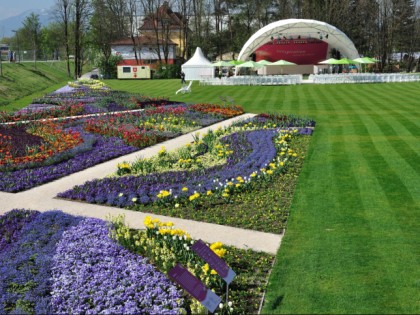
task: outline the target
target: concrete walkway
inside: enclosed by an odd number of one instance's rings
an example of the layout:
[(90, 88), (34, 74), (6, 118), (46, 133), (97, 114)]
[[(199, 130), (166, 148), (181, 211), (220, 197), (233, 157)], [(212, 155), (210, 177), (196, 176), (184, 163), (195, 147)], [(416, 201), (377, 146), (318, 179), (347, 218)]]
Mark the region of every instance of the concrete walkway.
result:
[[(92, 179), (104, 177), (116, 171), (118, 163), (135, 161), (138, 157), (151, 157), (157, 154), (163, 145), (169, 151), (173, 150), (193, 141), (192, 135), (198, 131), (193, 132), (158, 144), (153, 146), (103, 163), (46, 184), (18, 193), (10, 193), (0, 192), (0, 215), (8, 211), (22, 208), (43, 211), (58, 209), (70, 214), (106, 219), (108, 215), (124, 214), (128, 225), (133, 228), (144, 228), (143, 221), (147, 214), (118, 208), (58, 199), (54, 198), (57, 194)], [(275, 254), (280, 246), (282, 235), (278, 235), (213, 224), (156, 215), (150, 215), (164, 221), (172, 221), (177, 228), (184, 229), (189, 232), (192, 238), (212, 242), (220, 241), (225, 244), (245, 249), (249, 249)], [(253, 114), (245, 114), (199, 130), (201, 134), (205, 133), (210, 129), (227, 126), (235, 121), (253, 116)]]

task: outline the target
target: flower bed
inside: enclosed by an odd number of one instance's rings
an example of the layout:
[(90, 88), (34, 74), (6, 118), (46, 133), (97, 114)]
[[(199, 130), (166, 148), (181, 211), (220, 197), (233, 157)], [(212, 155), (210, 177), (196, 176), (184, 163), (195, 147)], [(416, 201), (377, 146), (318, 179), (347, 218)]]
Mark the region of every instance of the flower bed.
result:
[[(162, 222), (148, 216), (145, 220), (146, 231), (132, 230), (124, 224), (124, 217), (120, 216), (112, 219), (114, 228), (112, 237), (132, 252), (149, 258), (152, 263), (162, 272), (166, 273), (179, 262), (203, 282), (209, 288), (222, 298), (223, 302), (215, 312), (221, 314), (256, 314), (264, 292), (267, 279), (274, 257), (267, 254), (254, 252), (250, 250), (240, 250), (233, 247), (226, 246), (219, 242), (207, 245), (234, 270), (237, 276), (230, 284), (228, 296), (226, 296), (226, 284), (215, 271), (210, 269), (208, 264), (196, 255), (190, 248), (196, 242), (191, 239), (187, 231), (176, 228), (172, 222)], [(188, 313), (197, 314), (207, 313), (205, 308), (195, 300), (186, 295), (184, 306)]]
[(2, 175), (0, 181), (0, 191), (19, 192), (81, 170), (116, 157), (133, 152), (140, 149), (180, 135), (227, 118), (217, 113), (204, 113), (193, 110), (190, 105), (170, 105), (163, 107), (152, 108), (136, 113), (122, 113), (110, 116), (85, 119), (64, 119), (60, 121), (41, 123), (20, 124), (5, 126), (0, 125), (0, 171)]
[(116, 313), (137, 314), (141, 313), (154, 314), (179, 314), (182, 303), (182, 293), (161, 273), (140, 256), (131, 253), (109, 238), (109, 229), (106, 222), (96, 219), (87, 219), (71, 216), (58, 211), (41, 213), (34, 211), (14, 210), (0, 217), (0, 230), (8, 233), (0, 234), (0, 244), (8, 244), (0, 248), (0, 314), (45, 314), (60, 313), (83, 314)]
[(82, 80), (71, 82), (68, 87), (63, 88), (39, 98), (33, 100), (33, 103), (14, 113), (0, 112), (0, 123), (43, 119), (52, 118), (74, 116), (78, 116), (90, 114), (132, 110), (133, 109), (142, 109), (150, 107), (157, 107), (180, 103), (161, 98), (152, 98), (138, 94), (133, 94), (109, 90), (102, 82), (95, 80)]
[[(118, 165), (118, 171), (114, 176), (90, 181), (59, 194), (59, 197), (115, 206), (144, 211), (237, 226), (277, 233), (281, 233), (285, 223), (295, 181), (302, 165), (304, 155), (309, 143), (308, 137), (303, 136), (312, 133), (312, 128), (281, 129), (277, 127), (275, 118), (263, 115), (247, 121), (243, 121), (231, 127), (206, 134), (201, 138), (196, 135), (196, 141), (188, 148), (183, 148), (170, 155), (163, 147), (156, 158), (140, 160), (131, 164), (125, 163)], [(269, 211), (257, 205), (258, 213), (242, 209), (237, 213), (229, 211), (226, 207), (235, 207), (256, 192), (255, 200), (262, 202), (261, 198), (272, 207)], [(276, 185), (283, 187), (285, 191), (273, 196)], [(287, 178), (289, 187), (278, 182)], [(253, 224), (252, 220), (256, 219), (261, 216), (260, 224)], [(290, 121), (284, 120), (285, 125), (289, 125)], [(220, 209), (224, 209), (227, 213), (223, 213)], [(271, 203), (268, 198), (274, 198)], [(292, 173), (294, 177), (288, 178)]]
[(11, 126), (0, 126), (0, 155), (0, 171), (4, 168), (8, 169), (26, 164), (32, 164), (44, 161), (55, 155), (71, 149), (83, 143), (83, 139), (78, 132), (75, 132), (71, 129), (64, 131), (61, 123), (42, 122), (25, 125)]

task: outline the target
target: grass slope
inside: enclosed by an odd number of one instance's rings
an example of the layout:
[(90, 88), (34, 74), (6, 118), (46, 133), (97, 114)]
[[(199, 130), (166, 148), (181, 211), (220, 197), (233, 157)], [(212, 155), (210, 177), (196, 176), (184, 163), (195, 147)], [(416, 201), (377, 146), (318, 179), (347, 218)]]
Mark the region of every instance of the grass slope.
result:
[(420, 313), (419, 291), (420, 287), (420, 254), (418, 247), (420, 240), (420, 83), (312, 85), (267, 87), (200, 86), (194, 82), (191, 94), (175, 96), (175, 92), (180, 86), (179, 80), (161, 81), (109, 81), (110, 87), (154, 95), (164, 95), (174, 99), (189, 102), (221, 102), (220, 97), (229, 96), (250, 112), (274, 111), (309, 116), (317, 121), (317, 126), (292, 205), (288, 227), (270, 279), (263, 313)]
[(126, 81), (108, 80), (107, 84), (114, 89), (125, 90), (153, 96), (166, 96), (173, 100), (188, 102), (222, 103), (220, 97), (230, 97), (249, 112), (267, 112), (274, 111), (312, 117), (318, 123), (294, 196), (287, 230), (270, 279), (263, 313), (420, 313), (419, 291), (420, 287), (420, 253), (418, 249), (420, 242), (420, 83), (358, 84), (282, 86), (271, 87), (267, 86), (200, 86), (194, 82), (191, 94), (174, 95), (181, 85), (178, 80)]
[(25, 62), (23, 63), (3, 63), (3, 76), (0, 76), (0, 111), (10, 111), (16, 108), (21, 108), (29, 104), (33, 98), (38, 97), (62, 87), (70, 79), (67, 77), (66, 62), (37, 62), (35, 70), (34, 62)]

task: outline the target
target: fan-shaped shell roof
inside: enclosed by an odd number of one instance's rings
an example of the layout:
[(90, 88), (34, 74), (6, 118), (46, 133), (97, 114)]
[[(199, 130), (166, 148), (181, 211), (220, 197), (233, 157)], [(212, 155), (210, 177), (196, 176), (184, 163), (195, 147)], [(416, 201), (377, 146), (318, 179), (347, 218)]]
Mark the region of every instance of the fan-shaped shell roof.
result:
[(341, 55), (350, 59), (354, 59), (359, 57), (358, 52), (353, 43), (347, 36), (347, 35), (335, 27), (327, 23), (315, 20), (303, 19), (284, 19), (269, 24), (259, 30), (250, 37), (243, 47), (238, 57), (238, 60), (246, 60), (261, 46), (269, 42), (271, 42), (273, 37), (276, 38), (280, 35), (287, 38), (291, 37), (295, 38), (300, 35), (303, 38), (319, 38), (329, 44), (329, 49), (334, 48), (340, 51)]

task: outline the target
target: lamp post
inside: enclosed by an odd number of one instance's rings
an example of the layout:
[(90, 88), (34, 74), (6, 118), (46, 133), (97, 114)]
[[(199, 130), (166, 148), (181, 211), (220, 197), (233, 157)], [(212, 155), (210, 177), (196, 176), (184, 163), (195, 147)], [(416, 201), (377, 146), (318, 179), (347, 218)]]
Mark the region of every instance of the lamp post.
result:
[(17, 44), (18, 54), (18, 62), (22, 61), (21, 60), (20, 53), (19, 40), (18, 31), (14, 30), (11, 31), (14, 32), (16, 37)]

